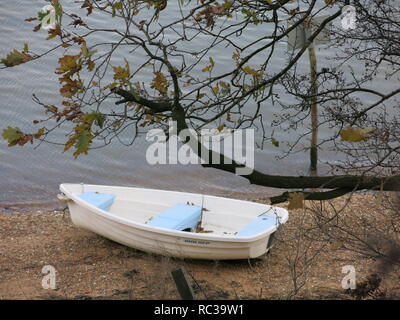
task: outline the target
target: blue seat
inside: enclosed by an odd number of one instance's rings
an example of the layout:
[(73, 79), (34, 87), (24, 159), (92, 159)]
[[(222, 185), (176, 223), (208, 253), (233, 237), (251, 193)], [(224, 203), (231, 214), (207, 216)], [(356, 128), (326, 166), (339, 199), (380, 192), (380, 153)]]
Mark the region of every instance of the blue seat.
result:
[(195, 228), (200, 220), (201, 214), (201, 207), (197, 206), (188, 205), (182, 204), (178, 204), (166, 210), (156, 217), (148, 222), (146, 224), (157, 227), (181, 231), (187, 229), (191, 229)]
[(112, 194), (107, 194), (92, 192), (85, 192), (80, 195), (79, 198), (92, 205), (98, 208), (103, 210), (108, 211), (113, 203), (116, 196)]
[(267, 216), (261, 216), (256, 219), (241, 229), (235, 236), (244, 237), (252, 236), (267, 230), (274, 226), (278, 226), (278, 219), (277, 217)]

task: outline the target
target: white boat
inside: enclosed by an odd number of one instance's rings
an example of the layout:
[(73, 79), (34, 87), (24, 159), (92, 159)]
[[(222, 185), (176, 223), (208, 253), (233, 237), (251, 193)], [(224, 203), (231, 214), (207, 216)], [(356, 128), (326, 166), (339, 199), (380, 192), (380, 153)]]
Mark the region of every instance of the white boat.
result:
[(184, 258), (218, 260), (256, 258), (266, 253), (271, 248), (274, 236), (280, 225), (286, 222), (288, 218), (288, 213), (285, 209), (253, 202), (199, 194), (150, 189), (110, 186), (79, 184), (61, 184), (60, 189), (62, 193), (61, 197), (67, 201), (73, 223), (78, 226), (96, 233), (106, 238), (130, 247), (151, 253)]

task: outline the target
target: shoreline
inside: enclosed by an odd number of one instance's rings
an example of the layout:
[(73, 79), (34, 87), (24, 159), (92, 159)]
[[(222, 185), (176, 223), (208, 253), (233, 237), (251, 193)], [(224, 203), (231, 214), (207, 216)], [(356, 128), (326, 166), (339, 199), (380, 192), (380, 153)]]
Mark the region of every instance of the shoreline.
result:
[[(52, 197), (48, 197), (40, 201), (36, 201), (32, 200), (24, 202), (16, 200), (14, 201), (0, 201), (0, 214), (25, 214), (48, 213), (60, 211), (64, 210), (66, 206), (63, 202), (57, 199), (57, 193)], [(248, 201), (254, 201), (258, 202), (263, 201), (261, 198), (261, 193), (232, 192), (220, 190), (222, 191), (215, 193), (204, 193), (204, 194)], [(264, 199), (270, 196), (274, 196), (273, 188), (269, 188), (272, 190), (267, 193), (262, 193)], [(180, 191), (173, 189), (162, 189), (160, 190), (175, 191)], [(196, 194), (200, 192), (190, 192)]]

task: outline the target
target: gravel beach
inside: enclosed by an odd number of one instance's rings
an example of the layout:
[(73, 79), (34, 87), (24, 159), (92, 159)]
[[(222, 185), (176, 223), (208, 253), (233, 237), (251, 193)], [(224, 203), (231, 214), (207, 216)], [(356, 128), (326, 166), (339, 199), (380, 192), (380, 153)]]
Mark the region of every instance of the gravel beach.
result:
[[(374, 259), (361, 258), (357, 253), (347, 250), (340, 244), (307, 239), (299, 232), (313, 223), (310, 214), (303, 210), (292, 210), (288, 221), (281, 233), (280, 238), (271, 252), (260, 259), (249, 261), (206, 261), (184, 260), (153, 255), (129, 248), (87, 231), (78, 228), (72, 224), (68, 212), (57, 211), (41, 213), (26, 213), (0, 214), (0, 299), (180, 299), (169, 271), (178, 266), (184, 266), (188, 273), (198, 298), (203, 299), (351, 299), (355, 298), (343, 290), (341, 284), (343, 278), (342, 267), (346, 265), (353, 265), (357, 273), (357, 280), (361, 281), (373, 272), (376, 266)], [(372, 195), (356, 194), (352, 199), (347, 209), (355, 216), (364, 214), (367, 203), (375, 203)], [(56, 271), (56, 289), (42, 289), (42, 268), (47, 265), (53, 266)], [(399, 284), (398, 273), (389, 277), (382, 287), (393, 296), (398, 294), (400, 287), (389, 278), (394, 276)], [(345, 199), (336, 199), (335, 204), (344, 203)], [(296, 270), (297, 278), (293, 282), (293, 270)]]

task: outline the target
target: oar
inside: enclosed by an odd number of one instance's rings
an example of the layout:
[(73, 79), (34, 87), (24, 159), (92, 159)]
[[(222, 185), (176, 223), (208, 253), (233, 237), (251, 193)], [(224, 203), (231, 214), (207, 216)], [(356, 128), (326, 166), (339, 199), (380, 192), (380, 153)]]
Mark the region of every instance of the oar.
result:
[(272, 208), (273, 207), (270, 208), (267, 210), (258, 215), (257, 217), (259, 217), (269, 212)]
[(204, 195), (202, 195), (201, 213), (199, 222), (196, 228), (196, 232), (200, 232), (201, 231), (201, 227), (203, 215)]

